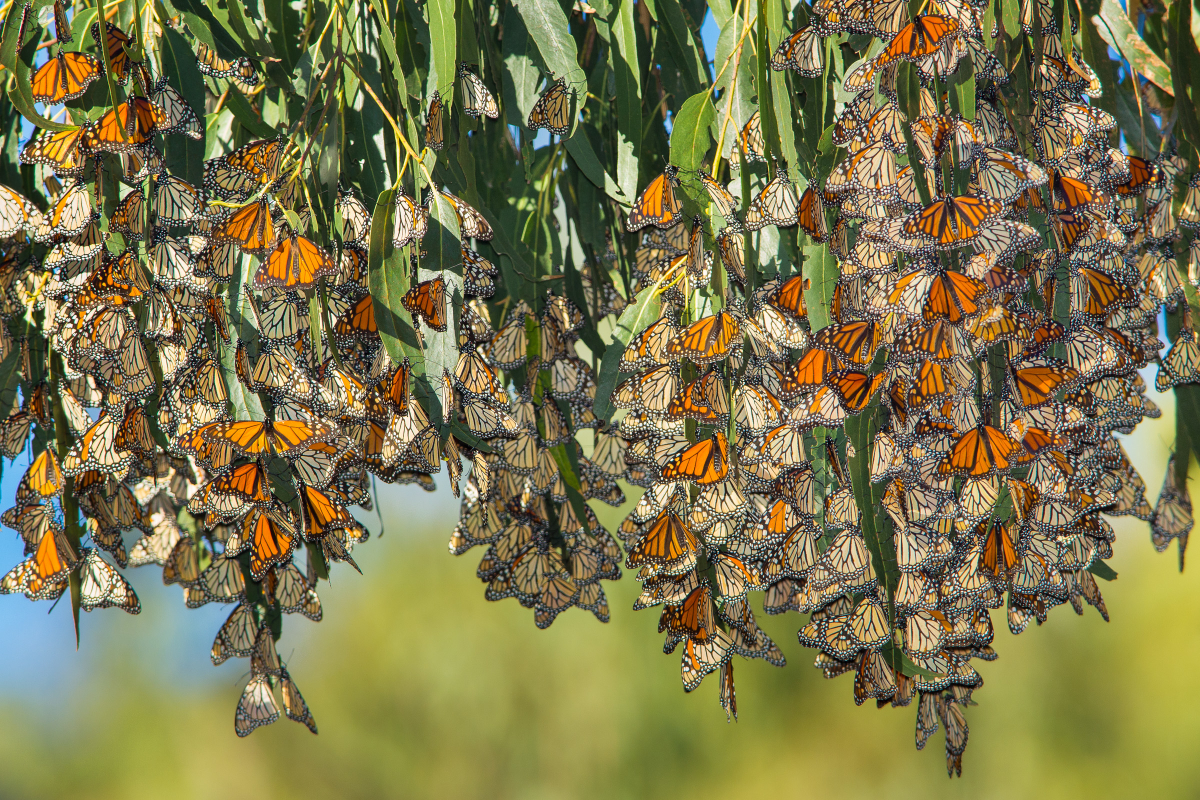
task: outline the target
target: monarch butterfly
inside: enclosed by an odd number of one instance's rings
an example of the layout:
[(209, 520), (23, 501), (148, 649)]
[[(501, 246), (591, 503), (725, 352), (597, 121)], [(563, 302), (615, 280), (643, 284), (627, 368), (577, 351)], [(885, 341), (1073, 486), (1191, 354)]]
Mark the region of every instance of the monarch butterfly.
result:
[(444, 145), (443, 110), (444, 104), (439, 92), (435, 90), (431, 96), (428, 108), (424, 133), (425, 147), (440, 151)]
[(804, 77), (818, 77), (824, 73), (824, 42), (815, 27), (806, 26), (791, 34), (779, 44), (769, 63), (773, 71), (780, 71), (791, 68)]
[[(338, 268), (326, 251), (307, 238), (294, 233), (289, 237), (280, 239), (274, 249), (258, 268), (254, 278), (254, 286), (259, 289), (277, 287), (287, 290), (300, 290), (312, 288), (320, 278), (338, 274)], [(210, 240), (219, 240), (218, 235), (237, 239), (245, 252), (257, 252), (248, 246), (238, 228), (230, 226), (235, 218), (244, 212), (245, 208), (220, 228), (220, 234), (215, 230)], [(245, 207), (254, 210), (257, 220), (241, 229), (250, 228), (249, 244), (254, 244), (257, 233), (253, 232), (253, 226), (261, 223), (257, 221), (266, 218), (262, 224), (270, 224), (270, 215), (265, 203)], [(274, 229), (272, 224), (270, 228), (273, 237)]]
[[(295, 244), (295, 240), (304, 238), (293, 236), (276, 246), (277, 236), (268, 201), (264, 199), (242, 207), (231, 216), (213, 227), (209, 239), (210, 245), (217, 245), (226, 242), (236, 242), (242, 251), (261, 256), (273, 251), (272, 256), (279, 255), (273, 267), (268, 269), (271, 259), (261, 266), (254, 280), (273, 281), (262, 285), (285, 286), (289, 280), (302, 280), (307, 277), (315, 281), (317, 272), (328, 268), (316, 252), (316, 246), (312, 244), (311, 249)], [(330, 270), (326, 274), (337, 274), (336, 264)]]
[(726, 357), (734, 343), (738, 341), (740, 329), (737, 319), (724, 310), (712, 316), (702, 318), (681, 331), (669, 344), (666, 351), (668, 355), (685, 357), (697, 364), (703, 365), (718, 361)]
[(751, 202), (745, 216), (745, 227), (750, 231), (758, 230), (768, 225), (787, 227), (798, 223), (799, 201), (795, 189), (783, 169), (777, 169), (775, 176)]
[(1078, 372), (1070, 367), (1055, 363), (1048, 363), (1044, 365), (1035, 365), (1019, 367), (1011, 364), (1011, 374), (1020, 396), (1023, 405), (1033, 407), (1052, 401), (1055, 391), (1079, 377)]
[(277, 565), (290, 565), (291, 556), (296, 544), (295, 527), (288, 515), (278, 508), (254, 508), (243, 520), (239, 530), (226, 546), (226, 556), (230, 557), (245, 547), (249, 547), (251, 574), (255, 580), (262, 581), (266, 576), (267, 571)]
[(271, 724), (279, 719), (280, 714), (278, 705), (266, 674), (253, 674), (243, 692), (235, 713), (235, 731), (239, 737), (246, 737), (259, 727)]
[(103, 44), (101, 41), (100, 26), (97, 22), (92, 24), (90, 31), (93, 39), (99, 47), (107, 48), (112, 77), (117, 84), (123, 86), (127, 83), (130, 76), (133, 63), (127, 54), (126, 47), (132, 47), (136, 45), (136, 30), (131, 34), (127, 34), (115, 25), (105, 21), (106, 31)]
[(1138, 298), (1132, 287), (1101, 270), (1081, 266), (1072, 277), (1072, 294), (1077, 296), (1072, 300), (1072, 305), (1087, 314), (1095, 316), (1106, 316), (1117, 307), (1135, 304)]
[(49, 60), (34, 73), (32, 80), (32, 96), (35, 101), (49, 105), (70, 101), (82, 96), (103, 71), (101, 62), (93, 56), (77, 52), (66, 53), (60, 48), (55, 56)]
[(338, 529), (345, 529), (354, 527), (354, 520), (348, 509), (334, 498), (332, 491), (322, 491), (310, 486), (302, 484), (299, 491), (301, 514), (301, 526), (305, 539), (309, 541), (319, 540)]
[(499, 108), (495, 98), (479, 77), (469, 70), (464, 62), (460, 62), (458, 66), (458, 77), (462, 83), (464, 113), (477, 118), (484, 115), (492, 119), (497, 119), (499, 115)]
[(1113, 203), (1112, 197), (1084, 182), (1056, 172), (1053, 175), (1052, 185), (1055, 211), (1060, 213), (1064, 212), (1077, 213), (1081, 211), (1090, 211), (1100, 213), (1106, 213)]
[[(741, 150), (743, 158), (747, 162), (766, 162), (765, 147), (762, 133), (760, 112), (756, 110), (743, 127), (738, 136), (738, 144)], [(740, 167), (740, 163), (731, 158), (731, 168), (736, 166)]]
[(66, 7), (62, 0), (55, 0), (53, 7), (53, 16), (55, 24), (55, 35), (56, 41), (60, 44), (72, 42), (73, 40), (70, 23), (66, 15)]
[(724, 480), (728, 473), (727, 442), (724, 432), (716, 431), (711, 438), (690, 446), (667, 462), (661, 470), (662, 480), (691, 480), (700, 485), (705, 485)]
[(983, 424), (961, 435), (951, 449), (938, 465), (938, 472), (942, 475), (957, 475), (976, 478), (987, 476), (1009, 468), (1011, 458), (1017, 445), (1004, 431)]
[(446, 304), (445, 281), (440, 275), (434, 279), (421, 282), (413, 286), (404, 296), (402, 300), (404, 306), (409, 312), (423, 320), (432, 329), (438, 331), (445, 331), (447, 326), (446, 315)]
[(869, 199), (881, 201), (898, 197), (897, 178), (897, 168), (894, 153), (881, 142), (877, 142), (853, 153), (834, 169), (827, 181), (825, 190), (837, 197), (852, 192), (856, 192)]
[(40, 164), (50, 166), (55, 175), (62, 177), (73, 177), (81, 175), (86, 165), (84, 158), (87, 152), (83, 150), (84, 128), (71, 128), (63, 131), (44, 131), (32, 137), (20, 152), (20, 158), (23, 163)]
[(722, 263), (729, 275), (743, 286), (745, 285), (744, 247), (743, 230), (741, 224), (736, 221), (732, 224), (727, 225), (716, 235), (716, 242)]
[(500, 273), (497, 268), (491, 261), (472, 249), (464, 246), (461, 250), (462, 254), (464, 275), (464, 293), (469, 296), (480, 297), (491, 297), (495, 292), (495, 283), (493, 279)]
[(978, 196), (1004, 203), (1011, 203), (1029, 189), (1044, 184), (1047, 180), (1047, 175), (1039, 166), (1025, 158), (988, 146), (980, 148), (980, 153), (974, 167), (975, 178)]
[(735, 217), (737, 209), (737, 203), (734, 197), (718, 182), (710, 175), (702, 169), (697, 169), (696, 174), (704, 187), (718, 213), (727, 218)]
[(898, 60), (917, 62), (938, 54), (958, 39), (959, 23), (954, 18), (937, 15), (916, 15), (910, 23), (900, 30), (885, 49), (873, 61), (875, 68), (882, 68)]
[(831, 373), (826, 379), (828, 386), (834, 390), (845, 407), (851, 414), (857, 414), (863, 410), (880, 387), (887, 374), (880, 372), (871, 377), (865, 373), (853, 370), (839, 370)]
[(565, 136), (569, 133), (571, 121), (570, 114), (570, 101), (565, 78), (560, 78), (536, 101), (528, 116), (527, 125), (530, 130), (546, 129), (554, 135)]
[(136, 150), (149, 141), (160, 126), (167, 122), (166, 114), (161, 107), (144, 98), (134, 96), (116, 108), (108, 111), (96, 122), (85, 129), (84, 145), (88, 150), (126, 153)]
[(82, 551), (83, 558), (80, 567), (80, 604), (83, 609), (89, 611), (99, 608), (120, 608), (131, 614), (139, 614), (141, 609), (140, 601), (132, 587), (115, 568), (103, 559), (95, 549), (85, 547)]
[(999, 520), (994, 520), (988, 530), (983, 550), (983, 554), (981, 562), (984, 568), (994, 576), (1006, 578), (1015, 570), (1019, 562), (1015, 544), (1007, 526)]
[(865, 365), (871, 362), (881, 341), (882, 331), (874, 321), (866, 321), (831, 325), (821, 329), (814, 334), (813, 341), (815, 346), (856, 364)]
[[(38, 221), (41, 216), (33, 205), (22, 195), (8, 187), (0, 186), (0, 238), (6, 238), (14, 236), (21, 231), (29, 227), (33, 227), (31, 223)], [(90, 211), (90, 201), (87, 209)]]
[(335, 435), (333, 429), (323, 422), (300, 420), (278, 420), (274, 422), (242, 421), (210, 424), (201, 429), (202, 438), (208, 443), (232, 448), (235, 452), (248, 457), (263, 457), (272, 453), (291, 456), (317, 442), (325, 442)]
[(395, 194), (395, 207), (394, 212), (395, 218), (393, 232), (393, 248), (399, 248), (405, 246), (424, 237), (428, 229), (428, 210), (424, 207), (417, 204), (406, 194), (401, 190)]
[(665, 575), (679, 575), (691, 571), (695, 565), (699, 542), (683, 521), (668, 507), (660, 513), (650, 528), (631, 549), (626, 563), (630, 569), (646, 565), (654, 566)]
[(158, 222), (164, 225), (182, 225), (192, 222), (200, 212), (202, 204), (200, 193), (192, 185), (181, 179), (173, 176), (167, 176), (156, 179), (153, 209)]
[(680, 185), (677, 176), (678, 169), (668, 164), (663, 173), (655, 178), (651, 182), (638, 198), (627, 216), (626, 227), (629, 232), (635, 232), (649, 225), (662, 229), (670, 228), (682, 219), (682, 206), (675, 196), (674, 187)]
[(1142, 193), (1149, 186), (1157, 181), (1159, 173), (1158, 163), (1134, 156), (1125, 156), (1128, 165), (1129, 179), (1111, 188), (1119, 194), (1126, 196), (1135, 196)]
[(913, 235), (920, 234), (931, 239), (941, 248), (953, 248), (976, 237), (984, 224), (999, 216), (1004, 210), (1004, 205), (997, 201), (967, 195), (956, 197), (946, 197), (933, 203), (905, 220), (903, 227), (906, 234)]
[(484, 241), (490, 241), (493, 237), (494, 233), (490, 224), (480, 212), (462, 200), (445, 190), (440, 190), (441, 196), (451, 204), (458, 218), (462, 238), (472, 238)]
[(357, 336), (367, 338), (377, 335), (378, 331), (375, 316), (373, 298), (368, 294), (362, 297), (343, 314), (335, 323), (334, 330), (339, 337)]
[(20, 591), (32, 600), (54, 599), (61, 595), (66, 586), (66, 576), (78, 560), (60, 527), (54, 524), (42, 536), (33, 555), (21, 562), (0, 580), (0, 595)]
[[(47, 242), (57, 238), (66, 239), (77, 237), (89, 228), (98, 215), (93, 208), (90, 188), (86, 183), (75, 182), (60, 196), (54, 204), (41, 218), (33, 237), (36, 241)], [(6, 203), (0, 210), (0, 225), (10, 226), (13, 215), (10, 211), (10, 206)]]
[(953, 325), (978, 312), (980, 299), (987, 293), (987, 286), (982, 282), (961, 273), (940, 270), (934, 277), (922, 310), (923, 317), (927, 322), (937, 318), (945, 318)]
[(246, 87), (251, 88), (257, 85), (259, 78), (250, 59), (246, 57), (238, 57), (231, 61), (222, 58), (211, 48), (203, 42), (197, 42), (196, 60), (198, 70), (203, 74), (216, 78), (234, 79)]

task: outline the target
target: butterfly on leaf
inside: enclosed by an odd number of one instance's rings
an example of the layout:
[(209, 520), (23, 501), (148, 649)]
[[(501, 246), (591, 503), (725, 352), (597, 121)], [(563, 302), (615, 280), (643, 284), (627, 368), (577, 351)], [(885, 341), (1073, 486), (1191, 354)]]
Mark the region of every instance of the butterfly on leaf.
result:
[(465, 62), (460, 62), (458, 69), (458, 75), (463, 92), (463, 105), (465, 113), (474, 117), (486, 116), (496, 120), (499, 116), (499, 108), (494, 96), (479, 77), (469, 70)]
[(662, 229), (670, 228), (682, 219), (682, 207), (675, 195), (674, 188), (680, 184), (677, 178), (678, 169), (669, 164), (662, 174), (653, 179), (637, 199), (627, 217), (626, 227), (629, 232), (635, 232), (649, 225)]
[(547, 129), (552, 135), (565, 136), (569, 133), (571, 123), (570, 112), (570, 99), (565, 78), (560, 78), (536, 101), (528, 116), (527, 125), (530, 130)]

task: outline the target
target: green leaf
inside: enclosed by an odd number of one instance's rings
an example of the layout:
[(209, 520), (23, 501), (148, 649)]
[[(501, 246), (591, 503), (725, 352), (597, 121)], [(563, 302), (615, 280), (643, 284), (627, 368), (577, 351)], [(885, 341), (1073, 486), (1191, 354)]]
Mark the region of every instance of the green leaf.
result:
[(276, 131), (264, 122), (260, 116), (252, 107), (249, 102), (233, 82), (229, 83), (226, 104), (240, 124), (255, 136), (265, 139), (276, 137)]
[[(1099, 13), (1092, 20), (1101, 38), (1120, 53), (1133, 69), (1170, 95), (1175, 94), (1171, 76), (1171, 69), (1158, 55), (1154, 53), (1133, 27), (1125, 11), (1116, 0), (1102, 0)], [(1187, 31), (1190, 35), (1190, 14)], [(1178, 14), (1177, 10), (1173, 8), (1171, 13)]]
[(1114, 570), (1104, 561), (1097, 559), (1088, 567), (1088, 571), (1094, 575), (1106, 581), (1115, 581), (1119, 574)]
[(242, 289), (246, 277), (245, 260), (243, 255), (241, 268), (236, 270), (228, 287), (227, 312), (230, 322), (231, 343), (220, 345), (218, 357), (235, 419), (263, 420), (267, 417), (259, 396), (238, 380), (236, 368), (236, 343), (240, 340), (246, 342), (249, 352), (251, 369), (254, 364), (258, 334), (254, 321), (254, 313)]
[(244, 57), (256, 60), (253, 54), (245, 50), (229, 27), (215, 16), (212, 10), (197, 0), (174, 0), (174, 5), (193, 36), (215, 51), (222, 58), (228, 60)]
[(686, 173), (691, 173), (701, 166), (712, 144), (711, 128), (715, 121), (716, 113), (708, 91), (701, 91), (687, 99), (674, 118), (670, 141), (670, 162)]
[(528, 116), (539, 96), (537, 89), (542, 77), (541, 71), (532, 59), (528, 31), (524, 21), (514, 5), (507, 5), (504, 18), (504, 35), (502, 41), (504, 70), (510, 79), (503, 81), (504, 109), (507, 123), (524, 130)]
[(803, 258), (802, 273), (808, 284), (804, 294), (810, 328), (814, 332), (831, 324), (830, 309), (833, 295), (840, 273), (836, 257), (831, 253), (827, 244), (811, 244), (802, 248)]
[(606, 348), (597, 379), (597, 386), (594, 408), (595, 415), (606, 423), (611, 421), (615, 409), (610, 400), (620, 375), (619, 364), (630, 340), (657, 319), (661, 313), (661, 299), (658, 293), (659, 282), (640, 291), (622, 313), (616, 324), (610, 343)]
[(558, 0), (514, 0), (514, 4), (523, 20), (528, 34), (535, 42), (543, 63), (557, 78), (566, 78), (571, 84), (573, 74), (579, 72), (576, 44), (569, 30), (568, 20)]
[(1196, 85), (1196, 80), (1200, 80), (1200, 54), (1191, 33), (1193, 11), (1189, 2), (1178, 2), (1171, 5), (1166, 26), (1173, 67), (1172, 78), (1178, 99), (1174, 110), (1178, 114), (1182, 136), (1196, 148), (1200, 148), (1200, 120), (1192, 102), (1188, 101), (1189, 87)]
[[(172, 86), (177, 88), (194, 111), (200, 116), (202, 133), (207, 136), (207, 128), (203, 125), (205, 102), (203, 77), (197, 68), (195, 57), (185, 38), (171, 27), (165, 26), (160, 55), (163, 72)], [(165, 160), (168, 171), (196, 186), (201, 186), (203, 179), (203, 164), (206, 142), (204, 137), (198, 140), (185, 136), (175, 135), (165, 137)]]
[(664, 37), (669, 50), (674, 57), (684, 83), (684, 89), (689, 96), (697, 94), (709, 82), (703, 45), (697, 40), (678, 0), (656, 0), (660, 17), (659, 35)]
[(7, 415), (14, 408), (21, 379), (21, 348), (13, 346), (0, 364), (0, 413)]
[(586, 136), (573, 136), (565, 141), (565, 146), (573, 162), (589, 181), (611, 198), (621, 204), (628, 205), (632, 203), (633, 198), (625, 194), (614, 179), (602, 166), (590, 142)]
[(407, 320), (409, 313), (401, 301), (409, 289), (409, 270), (403, 251), (392, 249), (392, 218), (394, 210), (395, 189), (389, 189), (379, 195), (373, 212), (368, 253), (368, 278), (377, 327), (384, 346), (394, 363), (399, 363), (407, 356), (413, 361), (419, 360), (421, 355), (415, 332)]
[(426, 3), (432, 56), (428, 81), (428, 94), (437, 89), (441, 92), (448, 113), (452, 107), (453, 87), (457, 72), (455, 4), (454, 0), (430, 0)]
[(635, 198), (638, 190), (638, 177), (642, 138), (642, 91), (640, 81), (640, 65), (638, 56), (634, 0), (615, 0), (615, 12), (610, 18), (614, 46), (609, 51), (614, 73), (617, 125), (616, 149), (617, 159), (617, 182), (626, 198)]
[(867, 548), (871, 552), (876, 579), (888, 603), (890, 619), (896, 619), (892, 605), (899, 578), (899, 571), (892, 534), (891, 518), (882, 509), (882, 499), (885, 489), (883, 484), (872, 484), (870, 478), (870, 463), (873, 444), (880, 427), (882, 409), (879, 399), (875, 398), (862, 413), (848, 417), (845, 423), (847, 441), (854, 446), (854, 455), (848, 459), (850, 479), (856, 503), (861, 511), (861, 528)]
[(431, 421), (441, 429), (443, 411), (438, 389), (444, 373), (453, 376), (459, 359), (458, 336), (460, 313), (464, 300), (462, 277), (453, 273), (421, 268), (419, 272), (419, 278), (422, 282), (441, 276), (446, 282), (446, 330), (440, 332), (428, 327), (424, 322), (420, 322), (423, 341), (423, 369), (413, 371), (419, 399), (424, 393), (425, 406)]

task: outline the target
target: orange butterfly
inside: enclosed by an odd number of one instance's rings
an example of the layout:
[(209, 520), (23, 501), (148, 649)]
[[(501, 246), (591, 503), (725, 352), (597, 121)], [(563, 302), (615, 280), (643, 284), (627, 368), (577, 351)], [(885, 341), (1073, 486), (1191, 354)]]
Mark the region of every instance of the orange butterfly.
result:
[(35, 101), (47, 104), (58, 104), (75, 99), (83, 95), (92, 82), (102, 74), (102, 63), (94, 57), (83, 53), (75, 52), (66, 53), (60, 48), (55, 57), (47, 61), (34, 75), (32, 81), (32, 94)]
[(845, 407), (849, 412), (857, 414), (865, 408), (881, 385), (885, 375), (882, 371), (872, 377), (863, 372), (852, 370), (842, 370), (831, 373), (827, 379), (827, 384), (835, 391)]
[(131, 35), (127, 34), (114, 24), (106, 22), (105, 44), (101, 45), (101, 39), (99, 23), (93, 23), (91, 27), (91, 34), (97, 45), (107, 47), (113, 80), (119, 85), (125, 85), (131, 73), (132, 62), (125, 49), (126, 45), (131, 47), (136, 44), (136, 31)]
[(85, 129), (84, 147), (89, 150), (100, 150), (119, 153), (127, 153), (138, 149), (152, 138), (156, 129), (168, 121), (167, 113), (159, 106), (142, 97), (133, 96), (116, 108), (108, 111), (96, 122)]
[(874, 63), (877, 68), (881, 68), (901, 59), (912, 62), (920, 61), (936, 54), (955, 40), (959, 29), (959, 22), (952, 17), (936, 15), (918, 15), (893, 38), (886, 49), (876, 57)]
[(335, 325), (335, 333), (339, 336), (361, 335), (368, 337), (378, 333), (372, 296), (368, 294), (363, 296), (360, 300), (348, 309)]
[(804, 291), (808, 280), (798, 275), (784, 282), (771, 296), (771, 302), (777, 307), (799, 318), (807, 318), (807, 311), (804, 295)]
[(724, 480), (728, 472), (727, 441), (723, 432), (717, 431), (711, 438), (692, 445), (671, 459), (661, 470), (662, 480), (691, 480), (702, 486)]
[(671, 228), (682, 219), (682, 207), (674, 192), (674, 187), (680, 185), (677, 176), (678, 169), (668, 164), (664, 172), (653, 180), (641, 194), (628, 214), (626, 225), (628, 231), (635, 232), (648, 225), (653, 225), (661, 229)]
[(903, 225), (904, 232), (911, 236), (921, 234), (936, 241), (937, 245), (955, 247), (977, 236), (981, 226), (1003, 213), (1005, 207), (1001, 202), (968, 195), (956, 197), (946, 197), (938, 200), (908, 218)]
[(667, 574), (680, 574), (691, 570), (695, 565), (699, 544), (695, 536), (673, 510), (667, 508), (662, 511), (646, 533), (629, 552), (627, 567), (634, 568), (647, 565), (655, 567)]
[(881, 341), (882, 332), (879, 326), (872, 321), (829, 325), (814, 334), (813, 340), (816, 347), (860, 365), (870, 364)]
[(430, 328), (443, 333), (447, 328), (446, 309), (445, 280), (439, 276), (431, 280), (418, 283), (409, 290), (402, 299), (404, 307), (416, 317), (423, 319)]
[(714, 315), (700, 319), (683, 330), (670, 343), (667, 348), (667, 355), (685, 357), (697, 364), (709, 364), (726, 357), (734, 343), (738, 341), (740, 330), (739, 322), (725, 310)]
[(265, 421), (242, 421), (223, 423), (211, 423), (202, 429), (203, 440), (209, 444), (226, 445), (245, 456), (254, 457), (264, 456), (274, 453), (283, 455), (294, 453), (316, 442), (325, 441), (333, 435), (333, 429), (323, 422), (299, 420), (280, 420), (275, 422)]
[[(230, 217), (216, 225), (210, 233), (210, 243), (214, 245), (229, 241), (236, 242), (243, 251), (261, 256), (274, 249), (277, 239), (276, 231), (266, 199), (242, 207)], [(264, 280), (282, 280), (292, 274), (283, 271), (269, 272), (264, 276), (265, 263), (256, 275), (255, 280), (257, 285), (262, 275)], [(285, 285), (282, 283), (267, 283), (266, 285)], [(287, 266), (286, 260), (282, 266)]]
[(1023, 404), (1027, 406), (1037, 406), (1052, 400), (1054, 394), (1062, 385), (1078, 378), (1078, 371), (1068, 366), (1057, 364), (1048, 364), (1021, 368), (1012, 368), (1011, 372)]
[(276, 509), (263, 509), (255, 508), (243, 520), (241, 530), (242, 541), (250, 545), (250, 563), (251, 573), (255, 581), (262, 581), (268, 569), (278, 564), (289, 564), (296, 544), (293, 525), (284, 513)]
[[(278, 244), (257, 270), (254, 280), (255, 288), (279, 287), (288, 290), (302, 290), (312, 288), (320, 278), (337, 275), (340, 270), (324, 249), (305, 237), (294, 234), (290, 237), (279, 240)], [(256, 226), (261, 218), (264, 224), (269, 224), (270, 216), (268, 211), (258, 216), (265, 204), (261, 203), (247, 208), (259, 208), (254, 214)], [(242, 245), (242, 249), (253, 253), (241, 237), (230, 230)], [(270, 225), (272, 236), (275, 228)], [(259, 233), (253, 232), (252, 238)], [(249, 229), (254, 232), (254, 225)]]
[(323, 538), (334, 530), (352, 528), (356, 522), (346, 507), (332, 499), (329, 493), (323, 492), (309, 486), (301, 484), (300, 497), (302, 528), (306, 540), (312, 541)]
[(937, 469), (941, 475), (958, 475), (975, 478), (987, 476), (1009, 468), (1010, 460), (1017, 445), (1005, 432), (985, 424), (968, 431), (962, 435), (939, 464)]
[(982, 565), (988, 572), (997, 577), (1008, 577), (1018, 565), (1019, 561), (1014, 542), (1010, 535), (1008, 527), (998, 520), (994, 520), (988, 531), (983, 550)]

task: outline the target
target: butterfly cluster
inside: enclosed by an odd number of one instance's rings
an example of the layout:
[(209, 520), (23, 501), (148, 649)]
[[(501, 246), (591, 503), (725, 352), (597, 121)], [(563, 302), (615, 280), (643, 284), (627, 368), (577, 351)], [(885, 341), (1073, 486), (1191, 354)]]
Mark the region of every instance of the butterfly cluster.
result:
[[(336, 14), (304, 28), (304, 56), (289, 77), (278, 51), (259, 62), (229, 46), (240, 30), (162, 11), (107, 14), (57, 1), (44, 24), (30, 5), (12, 6), (0, 37), (38, 65), (14, 78), (22, 113), (40, 126), (17, 147), (20, 180), (0, 189), (0, 453), (30, 463), (1, 522), (19, 533), (26, 556), (0, 579), (0, 593), (71, 602), (72, 611), (142, 606), (121, 569), (157, 565), (190, 609), (215, 602), (231, 608), (210, 649), (213, 663), (248, 658), (249, 676), (234, 718), (240, 737), (285, 715), (316, 732), (314, 718), (276, 649), (286, 614), (322, 620), (318, 585), (337, 561), (355, 567), (377, 481), (432, 489), (442, 469), (461, 505), (449, 552), (482, 552), (476, 572), (488, 600), (516, 599), (543, 629), (572, 606), (608, 621), (605, 585), (631, 569), (641, 587), (634, 609), (653, 608), (688, 693), (716, 672), (721, 708), (736, 718), (735, 656), (785, 666), (783, 650), (759, 627), (755, 613), (808, 615), (797, 635), (827, 678), (852, 673), (854, 702), (916, 708), (916, 747), (943, 729), (948, 771), (959, 775), (982, 662), (993, 660), (993, 610), (1018, 634), (1060, 604), (1107, 614), (1098, 580), (1112, 579), (1113, 515), (1147, 519), (1155, 548), (1184, 550), (1193, 523), (1185, 457), (1172, 463), (1154, 508), (1118, 437), (1158, 413), (1139, 372), (1156, 360), (1159, 392), (1200, 382), (1200, 353), (1186, 296), (1200, 285), (1200, 243), (1181, 244), (1182, 231), (1200, 229), (1200, 180), (1166, 138), (1158, 155), (1124, 153), (1117, 119), (1096, 104), (1104, 86), (1072, 35), (1078, 21), (1050, 0), (1026, 0), (1002, 31), (993, 5), (970, 0), (818, 2), (795, 6), (791, 32), (729, 17), (737, 44), (714, 69), (714, 86), (680, 104), (661, 64), (646, 71), (670, 91), (630, 128), (623, 72), (582, 84), (572, 62), (514, 88), (524, 124), (519, 147), (490, 83), (496, 64), (438, 63), (426, 91), (404, 78), (400, 99), (358, 74), (358, 47)], [(362, 196), (336, 177), (369, 109), (382, 111), (396, 140), (391, 187)], [(643, 159), (639, 194), (629, 130), (668, 140), (650, 121), (671, 107), (670, 159)], [(379, 42), (398, 75), (414, 69), (411, 31)], [(769, 42), (755, 103), (745, 95), (748, 42)], [(189, 73), (205, 81), (203, 110), (182, 94), (179, 42)], [(625, 58), (618, 35), (604, 54), (589, 37), (577, 63)], [(590, 501), (625, 509), (619, 528), (606, 530)], [(567, 16), (595, 33), (595, 9), (581, 4)]]
[[(917, 706), (917, 747), (943, 725), (948, 769), (959, 774), (968, 733), (963, 711), (983, 681), (972, 662), (994, 660), (991, 609), (1003, 608), (1015, 634), (1059, 604), (1091, 605), (1108, 618), (1096, 577), (1109, 577), (1114, 531), (1104, 516), (1131, 515), (1150, 521), (1156, 548), (1180, 540), (1180, 556), (1193, 520), (1173, 465), (1156, 509), (1114, 433), (1129, 433), (1142, 418), (1160, 416), (1138, 372), (1158, 357), (1160, 309), (1182, 309), (1183, 325), (1159, 367), (1158, 390), (1197, 381), (1194, 335), (1173, 247), (1180, 227), (1196, 227), (1195, 179), (1176, 218), (1171, 195), (1184, 160), (1167, 153), (1148, 161), (1110, 146), (1115, 119), (1089, 103), (1101, 86), (1078, 52), (1068, 49), (1050, 2), (1022, 5), (1030, 58), (1017, 61), (1033, 107), (1022, 137), (1010, 122), (1013, 78), (993, 53), (984, 30), (986, 4), (932, 3), (912, 17), (906, 3), (815, 3), (809, 23), (782, 40), (769, 66), (810, 78), (828, 74), (828, 42), (868, 36), (841, 83), (847, 100), (826, 131), (838, 154), (825, 174), (812, 170), (800, 188), (781, 162), (739, 217), (741, 200), (702, 170), (694, 181), (726, 224), (711, 240), (736, 291), (697, 295), (691, 286), (718, 287), (701, 218), (686, 232), (679, 171), (671, 167), (648, 185), (626, 220), (629, 231), (655, 226), (637, 253), (637, 288), (662, 297), (663, 313), (629, 341), (612, 403), (629, 411), (618, 423), (630, 482), (647, 490), (620, 530), (644, 588), (637, 607), (661, 604), (667, 652), (683, 643), (682, 678), (686, 691), (719, 669), (721, 704), (736, 714), (732, 655), (784, 663), (777, 648), (756, 625), (746, 590), (764, 589), (763, 611), (810, 614), (798, 635), (827, 677), (853, 672), (854, 702)], [(757, 286), (746, 278), (746, 231), (796, 227), (814, 245), (804, 262)], [(738, 138), (742, 167), (768, 160), (760, 113), (754, 112)], [(970, 97), (954, 84), (967, 56), (974, 71)]]

